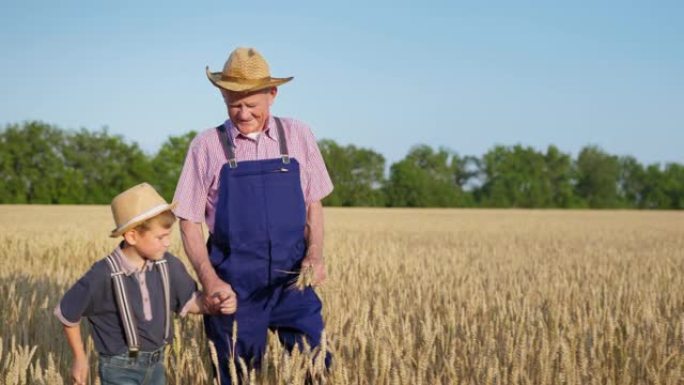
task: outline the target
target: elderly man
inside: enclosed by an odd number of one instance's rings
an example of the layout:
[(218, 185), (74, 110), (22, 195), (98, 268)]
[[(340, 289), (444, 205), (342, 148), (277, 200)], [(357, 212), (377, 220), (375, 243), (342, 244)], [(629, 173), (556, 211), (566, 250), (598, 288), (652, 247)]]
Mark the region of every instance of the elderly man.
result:
[[(292, 288), (293, 274), (303, 267), (312, 269), (314, 286), (327, 279), (323, 257), (323, 214), (321, 200), (331, 192), (333, 187), (315, 139), (308, 126), (298, 120), (271, 116), (270, 109), (278, 93), (278, 86), (293, 78), (271, 78), (268, 63), (254, 48), (237, 48), (230, 55), (221, 73), (206, 72), (209, 79), (220, 91), (227, 107), (229, 119), (219, 126), (200, 133), (191, 143), (174, 197), (178, 205), (174, 212), (179, 218), (184, 247), (203, 286), (207, 305), (215, 308), (221, 301), (237, 299), (237, 312), (233, 315), (210, 315), (205, 318), (206, 333), (218, 351), (221, 384), (229, 384), (228, 363), (232, 353), (257, 367), (265, 349), (268, 329), (276, 330), (282, 343), (291, 348), (305, 339), (311, 347), (319, 344), (323, 327), (320, 300), (310, 286), (303, 291)], [(207, 223), (210, 235), (205, 248), (202, 221)], [(237, 321), (237, 343), (232, 347), (233, 321)]]

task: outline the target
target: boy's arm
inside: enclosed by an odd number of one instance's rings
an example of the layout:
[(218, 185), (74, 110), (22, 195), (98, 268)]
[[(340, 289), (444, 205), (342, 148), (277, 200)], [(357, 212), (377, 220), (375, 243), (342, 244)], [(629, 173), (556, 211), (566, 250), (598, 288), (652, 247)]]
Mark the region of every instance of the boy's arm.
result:
[(81, 336), (80, 323), (82, 317), (93, 313), (93, 291), (97, 292), (103, 281), (103, 277), (108, 283), (109, 276), (101, 269), (101, 265), (96, 264), (72, 286), (64, 295), (59, 304), (55, 307), (54, 314), (62, 324), (67, 341), (73, 354), (73, 361), (71, 369), (71, 375), (74, 384), (85, 384), (88, 376), (88, 361)]
[(188, 301), (184, 305), (178, 315), (182, 317), (188, 313), (197, 314), (206, 314), (205, 307), (201, 298), (202, 294), (197, 290)]
[(87, 380), (88, 372), (88, 360), (83, 345), (79, 324), (73, 326), (63, 325), (64, 332), (73, 354), (73, 363), (71, 369), (71, 373), (74, 384), (81, 385), (85, 385)]

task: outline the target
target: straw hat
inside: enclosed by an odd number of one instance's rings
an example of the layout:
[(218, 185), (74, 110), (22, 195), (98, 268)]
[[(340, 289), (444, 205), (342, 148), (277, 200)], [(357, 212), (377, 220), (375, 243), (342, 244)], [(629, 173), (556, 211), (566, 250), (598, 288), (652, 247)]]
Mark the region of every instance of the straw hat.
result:
[(277, 86), (290, 81), (294, 77), (280, 78), (275, 78), (271, 77), (269, 67), (262, 55), (253, 48), (244, 48), (240, 47), (235, 49), (230, 55), (225, 64), (222, 72), (210, 72), (209, 67), (206, 67), (206, 73), (209, 80), (217, 87), (225, 90), (239, 92), (249, 92)]
[(111, 237), (117, 237), (148, 219), (149, 219), (165, 211), (173, 209), (177, 203), (168, 204), (157, 192), (154, 188), (147, 183), (141, 183), (121, 193), (114, 198), (111, 203), (111, 210), (115, 221), (116, 227), (110, 234)]

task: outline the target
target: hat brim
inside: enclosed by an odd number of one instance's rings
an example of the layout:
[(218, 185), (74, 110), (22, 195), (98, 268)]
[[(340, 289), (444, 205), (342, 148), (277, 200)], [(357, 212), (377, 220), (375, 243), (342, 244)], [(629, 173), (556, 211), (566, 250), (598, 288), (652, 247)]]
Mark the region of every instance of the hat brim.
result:
[(111, 232), (110, 237), (114, 238), (119, 236), (147, 220), (156, 216), (168, 210), (173, 210), (177, 206), (177, 202), (172, 202), (171, 204), (167, 204), (158, 206), (151, 209), (146, 212), (139, 215), (133, 218), (127, 222), (118, 227)]
[(224, 90), (236, 92), (247, 92), (256, 91), (268, 88), (275, 87), (288, 82), (293, 79), (293, 77), (281, 78), (275, 78), (271, 77), (263, 79), (232, 81), (222, 79), (222, 72), (211, 72), (207, 66), (206, 68), (206, 73), (209, 80), (214, 86)]

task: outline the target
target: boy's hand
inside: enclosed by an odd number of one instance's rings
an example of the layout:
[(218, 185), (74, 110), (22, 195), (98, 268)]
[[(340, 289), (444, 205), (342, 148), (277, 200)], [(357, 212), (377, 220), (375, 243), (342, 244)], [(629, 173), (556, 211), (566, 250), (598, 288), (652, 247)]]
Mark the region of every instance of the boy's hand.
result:
[(71, 374), (73, 381), (73, 385), (85, 385), (87, 380), (88, 372), (89, 369), (87, 357), (83, 356), (84, 357), (78, 357), (74, 359), (71, 370)]

